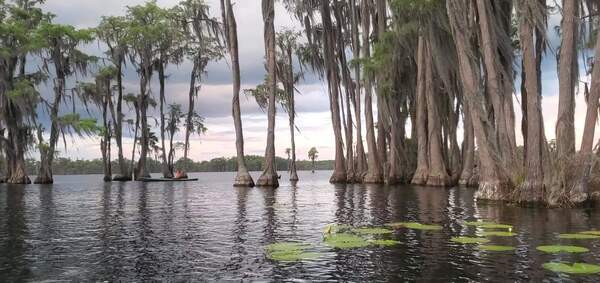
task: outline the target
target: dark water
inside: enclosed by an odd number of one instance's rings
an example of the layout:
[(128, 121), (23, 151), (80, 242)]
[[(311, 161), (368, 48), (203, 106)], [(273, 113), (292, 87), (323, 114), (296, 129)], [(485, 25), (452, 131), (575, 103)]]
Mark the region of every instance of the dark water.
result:
[[(230, 185), (233, 175), (228, 173), (194, 174), (201, 182), (177, 183), (120, 183), (103, 184), (98, 176), (58, 176), (54, 186), (14, 186), (0, 185), (0, 281), (19, 281), (64, 280), (75, 281), (218, 280), (264, 279), (289, 280), (410, 281), (414, 280), (471, 281), (600, 281), (598, 276), (566, 276), (543, 270), (542, 263), (554, 260), (600, 264), (600, 241), (580, 240), (557, 240), (557, 234), (600, 228), (600, 210), (529, 209), (496, 204), (475, 203), (471, 189), (444, 189), (405, 186), (393, 187), (356, 185), (336, 186), (328, 184), (329, 172), (310, 173), (301, 172), (301, 181), (295, 186), (285, 183), (277, 190), (258, 188), (234, 188)], [(412, 230), (402, 230), (394, 236), (402, 244), (389, 248), (367, 248), (352, 250), (332, 250), (322, 244), (322, 228), (329, 223), (344, 223), (354, 225), (378, 225), (398, 221), (412, 221), (443, 224), (443, 231), (424, 233)], [(474, 235), (475, 229), (464, 225), (463, 220), (486, 219), (514, 225), (517, 237), (493, 239), (493, 243), (517, 246), (517, 251), (505, 253), (483, 252), (474, 247), (451, 243), (451, 236)], [(277, 263), (265, 258), (264, 247), (271, 242), (297, 240), (317, 245), (322, 254), (318, 260), (299, 263)], [(538, 244), (575, 244), (588, 247), (591, 252), (577, 255), (546, 255), (534, 249)]]

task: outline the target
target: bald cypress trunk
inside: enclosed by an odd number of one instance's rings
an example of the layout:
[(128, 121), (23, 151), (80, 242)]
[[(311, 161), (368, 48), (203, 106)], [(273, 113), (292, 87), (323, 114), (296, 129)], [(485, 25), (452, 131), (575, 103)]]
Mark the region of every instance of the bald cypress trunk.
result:
[(462, 169), (459, 180), (459, 185), (472, 186), (477, 186), (477, 181), (473, 173), (475, 162), (474, 158), (475, 152), (475, 145), (473, 125), (470, 111), (467, 102), (463, 106), (463, 123), (464, 133), (462, 151)]
[[(354, 91), (353, 101), (356, 126), (356, 153), (355, 164), (356, 162), (355, 171), (355, 181), (361, 182), (367, 170), (367, 162), (364, 148), (362, 132), (361, 105), (361, 101), (360, 97), (361, 93), (361, 82), (360, 65), (355, 63), (354, 70), (355, 84), (353, 85)], [(360, 58), (360, 43), (358, 27), (358, 9), (355, 0), (350, 0), (351, 18), (352, 49), (353, 53), (353, 58)]]
[(241, 82), (237, 31), (237, 25), (231, 2), (231, 0), (221, 0), (221, 5), (223, 16), (223, 21), (227, 23), (225, 27), (227, 40), (232, 67), (233, 86), (232, 107), (232, 114), (236, 136), (237, 170), (237, 174), (234, 182), (234, 186), (246, 186), (250, 187), (254, 186), (254, 182), (247, 169), (244, 156), (244, 143), (239, 96)]
[(526, 173), (526, 178), (520, 189), (519, 200), (527, 202), (541, 202), (544, 198), (544, 194), (542, 154), (544, 140), (543, 136), (541, 109), (541, 100), (538, 82), (538, 74), (536, 64), (536, 55), (533, 37), (533, 29), (528, 19), (521, 16), (519, 31), (521, 45), (523, 56), (523, 70), (526, 74), (527, 78), (525, 86), (527, 90), (527, 146)]
[(416, 100), (416, 119), (414, 123), (414, 127), (416, 130), (416, 138), (417, 146), (417, 167), (412, 179), (411, 183), (419, 185), (423, 185), (427, 183), (427, 179), (429, 175), (428, 140), (427, 129), (428, 125), (427, 102), (427, 92), (426, 87), (427, 81), (426, 60), (427, 52), (425, 39), (423, 35), (420, 35), (418, 39), (417, 56), (417, 77)]
[(480, 84), (479, 64), (469, 37), (474, 28), (474, 21), (470, 12), (473, 8), (468, 0), (446, 1), (448, 15), (450, 20), (454, 43), (457, 51), (461, 83), (465, 101), (470, 111), (473, 124), (474, 134), (477, 141), (479, 161), (479, 188), (475, 196), (480, 199), (502, 200), (507, 198), (513, 185), (497, 153), (498, 147), (495, 141), (495, 129), (491, 128), (489, 121), (486, 121), (488, 116), (483, 99), (483, 91)]
[(257, 186), (273, 187), (275, 188), (279, 186), (278, 179), (278, 175), (275, 169), (275, 137), (276, 95), (277, 86), (276, 69), (276, 60), (274, 18), (274, 0), (262, 0), (262, 9), (264, 25), (264, 38), (266, 54), (268, 74), (268, 87), (269, 91), (267, 112), (268, 116), (268, 123), (267, 142), (265, 154), (265, 161), (263, 173), (257, 181)]
[(578, 71), (577, 56), (577, 42), (576, 38), (578, 34), (579, 0), (563, 0), (563, 16), (561, 26), (562, 36), (559, 60), (559, 96), (558, 115), (556, 127), (556, 145), (559, 156), (564, 157), (575, 153), (575, 134), (574, 121), (575, 99), (575, 88), (577, 84)]

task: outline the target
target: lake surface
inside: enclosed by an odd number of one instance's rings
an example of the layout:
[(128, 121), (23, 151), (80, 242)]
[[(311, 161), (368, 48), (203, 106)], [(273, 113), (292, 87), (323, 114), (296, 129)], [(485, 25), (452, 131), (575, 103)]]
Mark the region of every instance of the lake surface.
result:
[[(189, 175), (200, 178), (200, 182), (164, 183), (103, 183), (100, 176), (57, 176), (55, 186), (14, 186), (0, 185), (0, 281), (18, 281), (67, 280), (71, 281), (222, 280), (289, 280), (410, 281), (417, 280), (464, 281), (600, 281), (600, 275), (566, 275), (544, 270), (542, 264), (551, 261), (582, 262), (600, 264), (600, 240), (559, 240), (558, 234), (600, 228), (600, 209), (544, 209), (522, 208), (507, 205), (478, 203), (473, 198), (474, 190), (463, 188), (446, 189), (406, 186), (332, 185), (327, 182), (331, 172), (300, 172), (300, 182), (293, 186), (286, 181), (287, 173), (282, 173), (282, 186), (277, 189), (231, 187), (233, 173), (203, 173)], [(393, 247), (371, 247), (347, 250), (333, 250), (323, 243), (323, 229), (329, 222), (358, 226), (379, 226), (391, 222), (437, 223), (444, 227), (441, 231), (398, 230), (392, 237), (401, 243)], [(515, 237), (491, 237), (492, 243), (515, 246), (517, 250), (508, 252), (485, 252), (475, 246), (450, 242), (452, 236), (475, 236), (477, 228), (465, 225), (464, 221), (482, 219), (514, 225)], [(288, 263), (275, 262), (266, 257), (265, 245), (283, 241), (301, 241), (313, 245), (320, 255), (318, 259), (304, 262)], [(591, 252), (580, 254), (544, 254), (534, 249), (539, 245), (560, 243), (587, 247)]]

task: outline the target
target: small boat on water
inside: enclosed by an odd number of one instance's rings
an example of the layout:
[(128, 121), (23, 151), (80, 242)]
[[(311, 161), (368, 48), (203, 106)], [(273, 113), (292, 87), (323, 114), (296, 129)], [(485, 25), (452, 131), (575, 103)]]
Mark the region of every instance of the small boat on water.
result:
[(140, 179), (140, 181), (145, 182), (181, 182), (198, 181), (198, 178), (142, 178), (144, 179)]

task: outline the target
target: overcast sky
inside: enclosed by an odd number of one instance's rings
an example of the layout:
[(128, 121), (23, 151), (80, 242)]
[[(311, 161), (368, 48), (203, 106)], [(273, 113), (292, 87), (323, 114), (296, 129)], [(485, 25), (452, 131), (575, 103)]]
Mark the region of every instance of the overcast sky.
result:
[[(207, 134), (200, 137), (193, 136), (191, 142), (190, 157), (195, 160), (206, 160), (216, 157), (235, 155), (235, 137), (231, 115), (231, 73), (226, 60), (209, 64), (196, 105), (197, 111), (206, 118)], [(299, 159), (305, 159), (309, 148), (315, 146), (319, 150), (321, 159), (332, 159), (334, 155), (333, 144), (333, 135), (326, 86), (313, 76), (308, 76), (306, 81), (298, 85), (302, 95), (297, 95), (296, 105), (298, 114), (297, 123), (299, 130), (296, 134), (297, 155)], [(234, 0), (234, 7), (238, 24), (242, 88), (252, 88), (263, 80), (265, 73), (264, 67), (263, 28), (260, 0)], [(75, 25), (80, 28), (95, 27), (102, 16), (117, 15), (125, 15), (126, 6), (142, 4), (145, 0), (49, 0), (44, 5), (46, 10), (55, 14), (58, 23)], [(561, 22), (558, 16), (553, 16), (550, 20), (548, 37), (553, 47), (546, 55), (543, 62), (543, 100), (542, 104), (548, 140), (553, 139), (558, 105), (558, 85), (556, 71), (555, 49), (559, 42), (553, 27)], [(267, 123), (266, 116), (256, 105), (253, 99), (244, 97), (243, 92), (241, 98), (246, 154), (264, 155)], [(167, 103), (181, 103), (186, 107), (189, 83), (190, 65), (185, 63), (180, 66), (172, 66), (167, 70), (170, 76), (167, 82)], [(69, 149), (59, 148), (61, 156), (84, 159), (101, 158), (99, 143), (96, 138), (75, 138), (68, 141)], [(287, 120), (287, 114), (280, 110), (276, 123), (276, 154), (284, 157), (285, 148), (289, 147), (290, 133)], [(279, 31), (283, 27), (300, 29), (295, 20), (279, 5), (276, 10), (275, 28)], [(585, 114), (585, 103), (582, 95), (577, 95), (576, 121), (577, 144), (581, 136)], [(139, 92), (138, 76), (131, 70), (126, 73), (125, 82), (126, 92)], [(211, 5), (211, 14), (220, 17), (219, 0), (207, 0)], [(177, 4), (180, 0), (158, 0), (158, 4), (163, 7), (171, 7)], [(96, 55), (101, 54), (97, 43), (86, 47), (87, 51)], [(132, 138), (125, 138), (125, 152), (129, 152), (132, 144)], [(517, 123), (521, 122), (520, 104), (516, 104)], [(154, 81), (153, 91), (156, 95), (158, 89)], [(41, 92), (48, 92), (49, 87), (43, 87)], [(134, 114), (125, 107), (126, 115)], [(38, 158), (37, 153), (32, 153), (31, 157)], [(520, 142), (520, 131), (516, 131)], [(93, 114), (100, 118), (99, 112)]]

